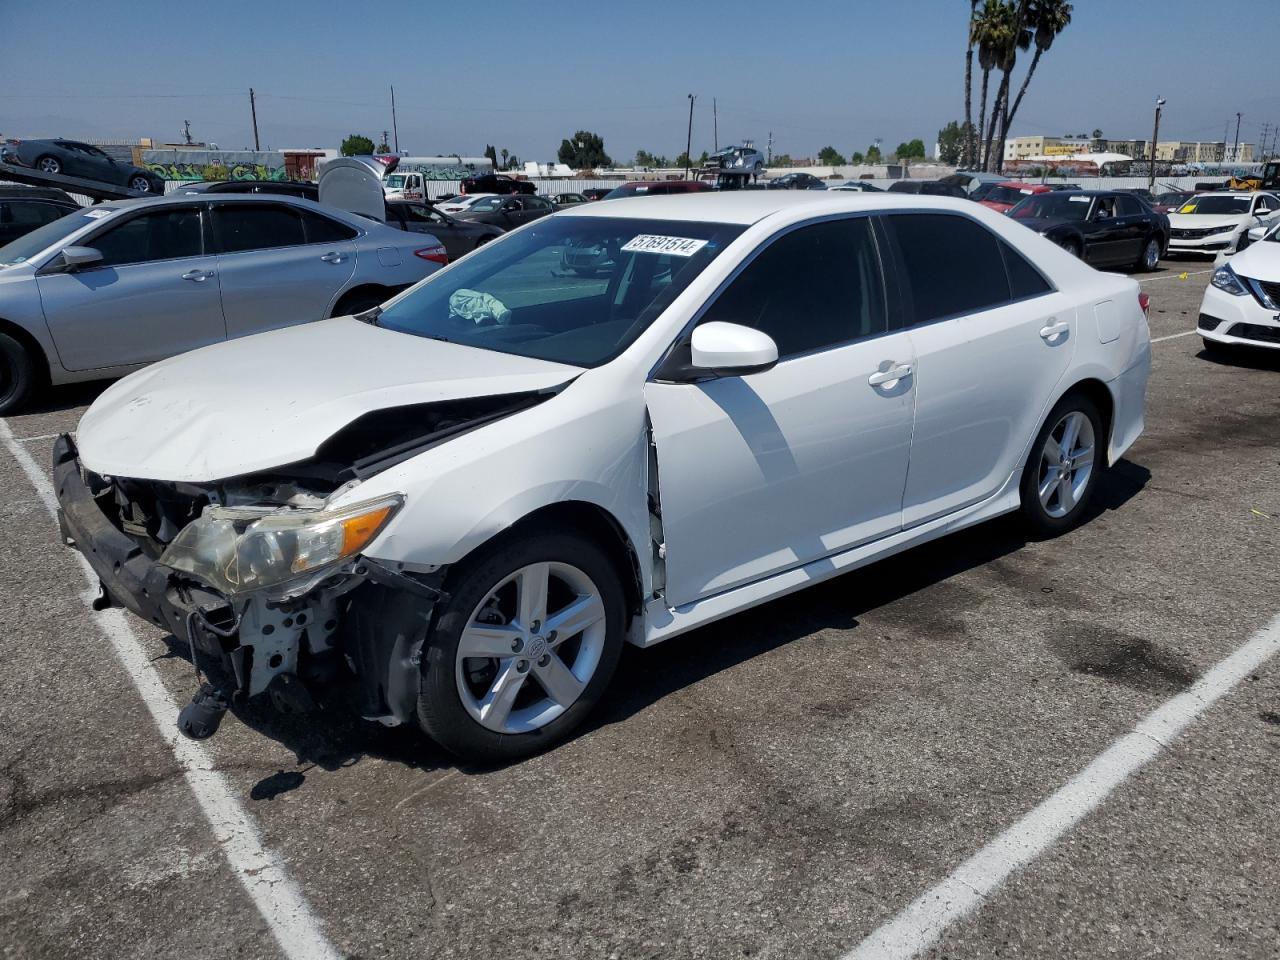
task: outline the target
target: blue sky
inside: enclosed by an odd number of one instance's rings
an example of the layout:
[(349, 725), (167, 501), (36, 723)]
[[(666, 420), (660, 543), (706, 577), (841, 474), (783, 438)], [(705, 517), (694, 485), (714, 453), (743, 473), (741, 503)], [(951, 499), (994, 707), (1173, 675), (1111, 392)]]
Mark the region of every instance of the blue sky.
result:
[[(182, 120), (191, 120), (193, 136), (233, 150), (252, 144), (247, 88), (256, 88), (262, 146), (335, 146), (351, 131), (376, 136), (389, 125), (388, 84), (396, 86), (401, 147), (420, 154), (480, 152), (488, 142), (529, 159), (551, 160), (561, 139), (581, 127), (599, 132), (614, 159), (629, 159), (638, 147), (674, 156), (684, 145), (688, 93), (696, 93), (694, 151), (712, 147), (712, 97), (718, 98), (720, 143), (751, 137), (761, 146), (772, 130), (775, 153), (808, 154), (829, 143), (845, 154), (881, 137), (888, 146), (918, 136), (931, 145), (940, 126), (963, 115), (963, 51), (967, 0), (752, 3), (629, 2), (625, 4), (368, 2), (323, 0), (196, 5), (64, 0), (55, 5), (0, 0), (0, 136), (181, 137)], [(1074, 23), (1043, 59), (1014, 126), (1014, 133), (1059, 135), (1101, 128), (1109, 136), (1149, 137), (1154, 98), (1167, 98), (1160, 139), (1217, 139), (1242, 111), (1241, 140), (1257, 142), (1263, 123), (1280, 124), (1280, 1), (1246, 2), (1251, 23), (1192, 0), (1076, 0)]]

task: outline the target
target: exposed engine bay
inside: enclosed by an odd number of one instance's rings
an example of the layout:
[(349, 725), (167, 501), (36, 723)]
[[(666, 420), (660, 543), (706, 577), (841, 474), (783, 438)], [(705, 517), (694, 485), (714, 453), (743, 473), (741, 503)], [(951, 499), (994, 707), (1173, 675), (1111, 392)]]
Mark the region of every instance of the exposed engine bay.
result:
[[(350, 504), (350, 495), (365, 479), (453, 437), (538, 404), (555, 393), (548, 391), (401, 406), (364, 414), (334, 433), (309, 459), (260, 473), (204, 484), (101, 476), (81, 467), (68, 436), (59, 472), (72, 463), (89, 507), (129, 542), (114, 548), (127, 558), (113, 563), (116, 574), (130, 563), (140, 590), (104, 577), (99, 607), (122, 605), (168, 629), (189, 646), (199, 680), (204, 665), (211, 674), (178, 722), (184, 733), (197, 739), (211, 736), (228, 706), (264, 694), (283, 712), (312, 710), (324, 692), (354, 678), (360, 715), (392, 726), (409, 720), (416, 706), (418, 658), (445, 575), (439, 567), (408, 570), (367, 558), (362, 553), (404, 502), (400, 495)], [(80, 544), (83, 534), (71, 529), (66, 537), (87, 553), (113, 552), (102, 543)], [(330, 506), (341, 495), (348, 506)]]

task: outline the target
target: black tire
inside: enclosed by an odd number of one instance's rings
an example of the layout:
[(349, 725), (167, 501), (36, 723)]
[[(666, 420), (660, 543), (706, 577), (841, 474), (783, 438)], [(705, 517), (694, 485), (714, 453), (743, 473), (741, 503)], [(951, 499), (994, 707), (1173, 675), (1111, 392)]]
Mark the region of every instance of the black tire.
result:
[(1065, 251), (1078, 259), (1083, 259), (1083, 250), (1079, 243), (1073, 239), (1068, 238), (1057, 242), (1058, 245)]
[[(1158, 235), (1153, 234), (1146, 239), (1134, 268), (1138, 272), (1153, 272), (1158, 269), (1161, 249), (1161, 243)], [(1154, 246), (1154, 257), (1152, 257), (1152, 250)]]
[(388, 291), (374, 292), (366, 290), (357, 290), (344, 295), (335, 305), (330, 317), (350, 316), (361, 313), (380, 305), (392, 296)]
[[(1020, 488), (1021, 511), (1034, 536), (1044, 538), (1060, 535), (1077, 525), (1087, 511), (1099, 477), (1105, 467), (1106, 451), (1108, 438), (1103, 429), (1103, 419), (1093, 401), (1083, 393), (1072, 393), (1063, 397), (1050, 412), (1035, 439), (1024, 467)], [(1080, 413), (1089, 419), (1094, 438), (1092, 467), (1084, 487), (1076, 499), (1074, 506), (1064, 516), (1053, 516), (1041, 502), (1038, 491), (1041, 478), (1041, 469), (1046, 441), (1069, 413)]]
[[(63, 171), (62, 164), (57, 158), (50, 155), (42, 155), (35, 160), (34, 168), (43, 172), (53, 174), (61, 174)], [(45, 169), (47, 165), (48, 169)]]
[(130, 178), (128, 185), (130, 189), (145, 193), (153, 193), (153, 185), (150, 179), (141, 175), (136, 175)]
[(0, 332), (0, 416), (18, 409), (29, 400), (37, 385), (38, 371), (29, 350), (20, 342), (6, 333)]
[[(544, 750), (566, 739), (598, 703), (615, 671), (623, 643), (625, 627), (625, 601), (617, 566), (599, 546), (581, 536), (544, 529), (497, 539), (466, 559), (453, 571), (446, 586), (450, 598), (437, 613), (435, 626), (423, 647), (418, 715), (421, 728), (436, 742), (455, 755), (483, 763), (506, 763)], [(501, 733), (482, 726), (464, 707), (456, 677), (456, 658), (461, 635), (472, 614), (499, 583), (526, 565), (547, 561), (566, 562), (586, 574), (599, 591), (605, 610), (605, 642), (595, 671), (579, 698), (549, 724), (526, 733)]]
[(493, 238), (491, 235), (481, 235), (476, 241), (474, 249), (478, 249)]

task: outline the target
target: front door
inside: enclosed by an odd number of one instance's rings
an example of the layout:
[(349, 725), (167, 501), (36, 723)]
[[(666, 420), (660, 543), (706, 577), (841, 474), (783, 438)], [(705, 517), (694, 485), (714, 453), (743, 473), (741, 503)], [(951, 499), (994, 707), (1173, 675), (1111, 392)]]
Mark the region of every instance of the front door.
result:
[(354, 273), (356, 230), (338, 221), (287, 203), (229, 201), (213, 204), (212, 217), (228, 338), (327, 318), (335, 298)]
[(914, 383), (909, 337), (889, 330), (880, 255), (868, 217), (827, 221), (803, 226), (784, 234), (759, 253), (717, 297), (698, 322), (727, 321), (758, 328), (775, 339), (781, 360), (772, 370), (744, 377), (724, 377), (695, 382), (649, 382), (645, 389), (656, 451), (666, 563), (667, 600), (674, 607), (814, 561), (899, 530), (912, 427)]
[(81, 242), (102, 252), (102, 262), (71, 272), (56, 272), (60, 257), (38, 273), (37, 282), (45, 316), (62, 365), (69, 370), (88, 370), (149, 362), (225, 339), (226, 333), (220, 297), (216, 258), (203, 252), (200, 207), (196, 205), (149, 210), (127, 219), (112, 219), (103, 231)]
[(912, 214), (889, 215), (885, 220), (895, 238), (902, 277), (912, 304), (910, 333), (917, 364), (916, 412), (909, 473), (903, 503), (903, 525), (909, 528), (993, 496), (1021, 466), (1023, 456), (1064, 376), (1075, 348), (1076, 309), (1067, 295), (1057, 292), (1030, 262), (979, 222), (958, 214)]

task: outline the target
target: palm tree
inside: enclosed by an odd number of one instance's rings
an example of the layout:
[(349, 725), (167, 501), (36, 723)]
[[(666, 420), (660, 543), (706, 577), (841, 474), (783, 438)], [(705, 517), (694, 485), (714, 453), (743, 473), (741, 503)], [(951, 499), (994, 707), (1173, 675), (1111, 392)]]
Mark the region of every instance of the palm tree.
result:
[[(1006, 114), (1001, 137), (1001, 156), (1003, 155), (1004, 139), (1021, 102), (1042, 55), (1051, 47), (1054, 41), (1070, 23), (1073, 10), (1072, 4), (1066, 0), (1035, 0), (1030, 13), (1030, 22), (1034, 28), (1035, 53), (1011, 109)], [(1101, 131), (1095, 131), (1095, 138), (1101, 137)]]
[(964, 142), (961, 159), (961, 165), (967, 168), (972, 167), (975, 144), (972, 122), (972, 68), (975, 42), (974, 33), (974, 23), (976, 16), (978, 0), (969, 0), (970, 8), (967, 35), (967, 48), (965, 62), (965, 107)]
[(990, 169), (993, 158), (997, 171), (1002, 164), (1002, 154), (992, 155), (992, 147), (999, 141), (1002, 145), (1007, 127), (1002, 125), (998, 139), (996, 131), (997, 120), (1003, 118), (1007, 109), (1011, 75), (1016, 63), (1017, 51), (1028, 49), (1032, 42), (1032, 33), (1029, 27), (1030, 0), (1008, 0), (1000, 5), (1000, 12), (993, 26), (991, 40), (994, 50), (995, 68), (1001, 71), (1002, 77), (989, 122), (987, 148), (984, 160), (984, 169)]
[[(977, 136), (977, 144), (973, 159), (979, 161), (983, 151), (983, 144), (987, 134), (985, 123), (989, 76), (991, 71), (996, 65), (996, 47), (1004, 5), (1003, 0), (984, 0), (982, 11), (971, 19), (970, 28), (971, 44), (977, 47), (979, 64), (982, 74), (982, 79)], [(985, 169), (985, 163), (980, 163), (980, 169)]]

